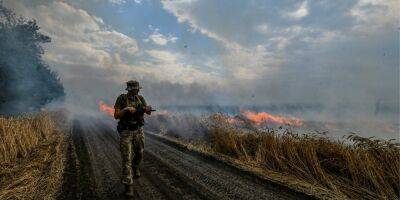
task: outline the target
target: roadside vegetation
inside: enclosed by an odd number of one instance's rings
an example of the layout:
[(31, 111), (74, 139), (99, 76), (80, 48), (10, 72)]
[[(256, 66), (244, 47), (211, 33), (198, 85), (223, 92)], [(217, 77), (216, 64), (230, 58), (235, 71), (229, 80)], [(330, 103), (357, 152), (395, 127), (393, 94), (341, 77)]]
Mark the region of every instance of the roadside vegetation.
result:
[(67, 128), (65, 119), (62, 114), (58, 113), (42, 113), (34, 115), (17, 117), (0, 117), (0, 199), (4, 200), (11, 199), (55, 199), (56, 193), (60, 189), (64, 167), (64, 134), (61, 133)]
[[(231, 118), (221, 114), (215, 114), (198, 120), (190, 120), (186, 117), (182, 118), (167, 116), (158, 116), (149, 120), (151, 128), (158, 129), (168, 136), (177, 138), (198, 149), (214, 154), (223, 155), (234, 159), (268, 176), (272, 179), (284, 179), (281, 177), (290, 177), (280, 182), (293, 187), (302, 187), (321, 198), (378, 199), (399, 199), (400, 183), (400, 145), (391, 140), (385, 141), (372, 138), (365, 138), (350, 134), (342, 140), (333, 140), (318, 134), (299, 134), (294, 132), (290, 128), (279, 134), (275, 129), (258, 129), (250, 124), (238, 126), (231, 122)], [(179, 121), (186, 123), (190, 122), (196, 134), (176, 129), (174, 124), (180, 124)], [(202, 131), (204, 136), (198, 137), (198, 131)]]

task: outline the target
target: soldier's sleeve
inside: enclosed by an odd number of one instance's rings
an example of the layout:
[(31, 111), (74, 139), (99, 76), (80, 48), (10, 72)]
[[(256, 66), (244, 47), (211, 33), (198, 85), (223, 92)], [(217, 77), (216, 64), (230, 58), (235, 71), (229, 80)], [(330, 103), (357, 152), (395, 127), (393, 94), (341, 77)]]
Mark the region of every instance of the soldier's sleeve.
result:
[(119, 109), (119, 110), (123, 109), (124, 104), (123, 100), (123, 96), (121, 95), (119, 96), (118, 97), (115, 103), (114, 108), (115, 109)]
[(139, 96), (141, 101), (143, 104), (143, 106), (147, 106), (147, 102), (145, 101), (144, 97), (140, 95), (141, 96)]

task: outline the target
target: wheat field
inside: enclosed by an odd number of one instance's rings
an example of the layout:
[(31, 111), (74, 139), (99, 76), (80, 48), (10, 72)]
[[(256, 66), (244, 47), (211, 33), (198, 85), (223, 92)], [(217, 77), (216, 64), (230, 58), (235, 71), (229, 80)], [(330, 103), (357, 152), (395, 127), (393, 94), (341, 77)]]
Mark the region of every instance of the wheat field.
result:
[(345, 139), (351, 142), (340, 141), (336, 141), (314, 135), (306, 134), (296, 134), (288, 130), (283, 134), (276, 134), (273, 129), (258, 131), (254, 131), (250, 133), (226, 124), (223, 118), (217, 114), (211, 117), (214, 122), (210, 127), (208, 133), (211, 139), (211, 148), (216, 152), (220, 153), (245, 161), (253, 161), (258, 163), (268, 169), (292, 176), (312, 184), (321, 186), (337, 193), (352, 199), (399, 199), (400, 169), (400, 145), (392, 141), (387, 141), (370, 138), (364, 138), (350, 133)]
[[(188, 121), (186, 117), (182, 119), (175, 116), (158, 116), (157, 120), (150, 119), (149, 124), (154, 129), (160, 128), (167, 136), (175, 138), (191, 146), (196, 146), (202, 151), (207, 151), (213, 154), (219, 154), (233, 158), (251, 168), (255, 166), (266, 174), (279, 174), (275, 177), (288, 177), (284, 184), (292, 185), (299, 185), (303, 184), (315, 189), (315, 193), (324, 192), (316, 196), (321, 197), (343, 199), (399, 199), (400, 181), (400, 145), (391, 140), (387, 141), (370, 138), (365, 138), (351, 134), (341, 140), (335, 140), (315, 134), (299, 134), (290, 129), (278, 132), (273, 129), (257, 129), (249, 123), (244, 128), (236, 126), (229, 121), (229, 117), (219, 113), (215, 113), (197, 120)], [(176, 130), (171, 124), (193, 123), (187, 127), (194, 127), (193, 130), (184, 129), (183, 131)], [(200, 131), (204, 132), (202, 137), (193, 137), (194, 133), (186, 133)]]
[(63, 120), (60, 113), (38, 113), (40, 114), (20, 117), (0, 117), (0, 199), (55, 199), (56, 193), (60, 188), (64, 168), (63, 147), (64, 136), (58, 126)]

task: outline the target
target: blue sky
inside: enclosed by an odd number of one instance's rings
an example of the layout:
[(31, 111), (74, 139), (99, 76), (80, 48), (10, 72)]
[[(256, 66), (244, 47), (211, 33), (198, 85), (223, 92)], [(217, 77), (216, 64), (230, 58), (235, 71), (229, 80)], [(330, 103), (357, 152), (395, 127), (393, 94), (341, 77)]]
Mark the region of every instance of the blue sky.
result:
[(123, 92), (125, 80), (138, 79), (144, 84), (143, 93), (155, 104), (161, 105), (182, 104), (188, 105), (209, 104), (227, 105), (270, 104), (320, 104), (329, 111), (345, 105), (364, 115), (373, 113), (377, 100), (382, 102), (398, 113), (399, 95), (399, 6), (397, 0), (306, 0), (302, 1), (286, 0), (279, 1), (251, 0), (247, 1), (231, 0), (179, 0), (173, 1), (137, 0), (61, 0), (15, 1), (5, 0), (3, 4), (24, 16), (36, 19), (42, 31), (53, 39), (51, 44), (47, 45), (44, 58), (59, 75), (65, 86), (69, 101), (90, 103), (102, 100), (112, 104), (116, 95)]
[[(140, 4), (133, 1), (116, 1), (116, 3), (106, 1), (95, 4), (87, 2), (82, 2), (79, 7), (84, 9), (93, 15), (101, 17), (107, 25), (120, 32), (136, 39), (140, 48), (144, 50), (149, 49), (166, 49), (172, 52), (178, 52), (188, 57), (188, 62), (192, 62), (201, 67), (207, 68), (207, 66), (201, 66), (204, 56), (208, 57), (213, 56), (218, 52), (220, 52), (223, 47), (212, 39), (197, 31), (195, 32), (191, 29), (190, 25), (186, 23), (178, 23), (176, 16), (164, 9), (161, 1), (140, 1)], [(154, 41), (148, 37), (154, 35)], [(175, 40), (167, 41), (168, 39), (175, 38)], [(164, 46), (158, 43), (166, 43)], [(114, 11), (110, 14), (110, 9)]]

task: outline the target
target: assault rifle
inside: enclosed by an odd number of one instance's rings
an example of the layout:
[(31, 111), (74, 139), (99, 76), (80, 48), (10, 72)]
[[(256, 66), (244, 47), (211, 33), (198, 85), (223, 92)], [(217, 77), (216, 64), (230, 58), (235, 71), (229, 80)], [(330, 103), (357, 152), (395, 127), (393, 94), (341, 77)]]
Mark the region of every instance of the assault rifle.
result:
[[(145, 111), (144, 106), (139, 106), (134, 108), (137, 110), (135, 111), (141, 114), (145, 113), (144, 109)], [(151, 112), (156, 111), (156, 110), (151, 108), (149, 111)]]
[[(143, 116), (145, 112), (144, 106), (137, 106), (139, 107), (135, 107), (136, 111), (135, 113), (126, 113), (124, 116), (125, 119), (135, 119), (133, 120), (119, 120), (117, 128), (118, 132), (122, 132), (121, 131), (126, 129), (135, 130), (139, 127), (144, 125), (144, 118)], [(151, 109), (148, 111), (153, 112), (151, 111), (156, 111), (155, 109)]]

